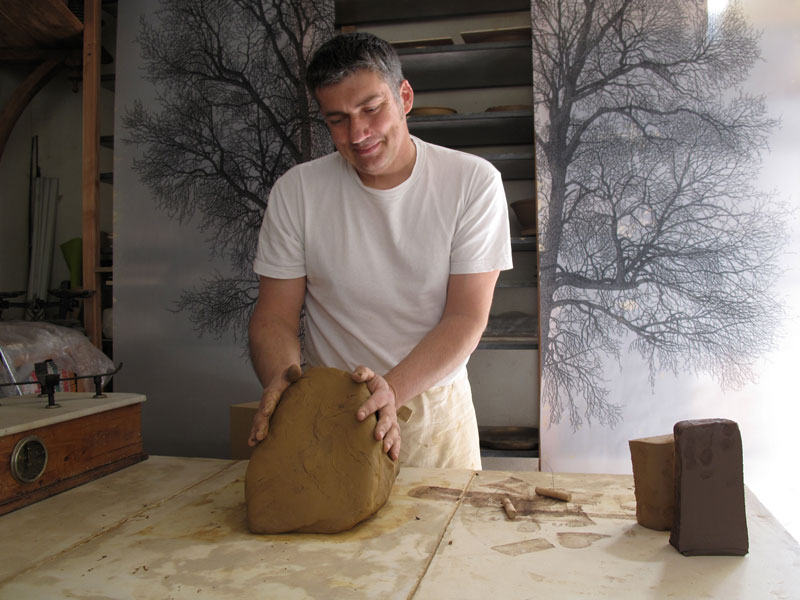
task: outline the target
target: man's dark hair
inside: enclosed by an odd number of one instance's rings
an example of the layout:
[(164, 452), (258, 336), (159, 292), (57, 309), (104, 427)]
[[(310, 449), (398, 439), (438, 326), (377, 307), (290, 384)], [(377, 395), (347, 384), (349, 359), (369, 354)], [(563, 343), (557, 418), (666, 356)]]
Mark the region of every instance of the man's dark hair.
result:
[(361, 32), (336, 35), (320, 47), (313, 56), (306, 73), (306, 84), (313, 95), (321, 87), (338, 83), (353, 73), (363, 70), (369, 70), (378, 73), (389, 86), (395, 96), (399, 101), (399, 88), (404, 78), (399, 57), (393, 47), (387, 42), (372, 34)]

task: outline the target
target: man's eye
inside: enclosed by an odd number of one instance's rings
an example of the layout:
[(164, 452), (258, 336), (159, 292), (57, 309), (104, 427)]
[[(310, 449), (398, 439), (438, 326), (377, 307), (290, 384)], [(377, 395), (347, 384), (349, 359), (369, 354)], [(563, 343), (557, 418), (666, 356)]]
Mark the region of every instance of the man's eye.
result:
[(376, 105), (378, 106), (365, 107), (365, 112), (369, 113), (373, 113), (378, 111), (380, 107), (380, 105)]

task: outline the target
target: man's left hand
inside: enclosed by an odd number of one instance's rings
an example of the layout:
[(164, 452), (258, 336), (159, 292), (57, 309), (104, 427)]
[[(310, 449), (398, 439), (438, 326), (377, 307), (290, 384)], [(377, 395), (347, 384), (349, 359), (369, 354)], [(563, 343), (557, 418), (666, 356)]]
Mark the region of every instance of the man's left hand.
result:
[(374, 430), (375, 440), (382, 440), (384, 449), (392, 460), (397, 460), (399, 456), (401, 441), (400, 431), (397, 418), (397, 409), (395, 392), (386, 380), (369, 368), (363, 365), (356, 368), (351, 375), (354, 381), (358, 383), (366, 383), (368, 389), (371, 394), (369, 400), (360, 407), (357, 413), (358, 420), (363, 421), (370, 415), (377, 413), (378, 421)]

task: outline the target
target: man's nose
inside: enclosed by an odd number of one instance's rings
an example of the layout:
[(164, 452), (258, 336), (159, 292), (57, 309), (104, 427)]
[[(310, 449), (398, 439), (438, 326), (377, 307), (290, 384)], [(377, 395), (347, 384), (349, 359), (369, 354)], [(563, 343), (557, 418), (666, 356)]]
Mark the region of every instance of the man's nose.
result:
[(350, 144), (357, 144), (368, 138), (370, 132), (369, 129), (368, 120), (361, 116), (355, 115), (350, 118)]

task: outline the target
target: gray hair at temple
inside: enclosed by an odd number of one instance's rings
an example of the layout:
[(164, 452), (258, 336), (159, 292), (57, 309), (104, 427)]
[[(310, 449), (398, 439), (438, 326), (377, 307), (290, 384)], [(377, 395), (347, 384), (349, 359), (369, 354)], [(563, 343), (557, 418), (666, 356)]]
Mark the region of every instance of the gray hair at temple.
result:
[(374, 35), (363, 32), (355, 32), (335, 36), (322, 45), (314, 54), (306, 71), (306, 84), (313, 95), (321, 87), (338, 83), (347, 77), (361, 70), (368, 70), (378, 73), (389, 86), (398, 102), (401, 102), (399, 87), (404, 79), (400, 60), (394, 48), (387, 42)]

